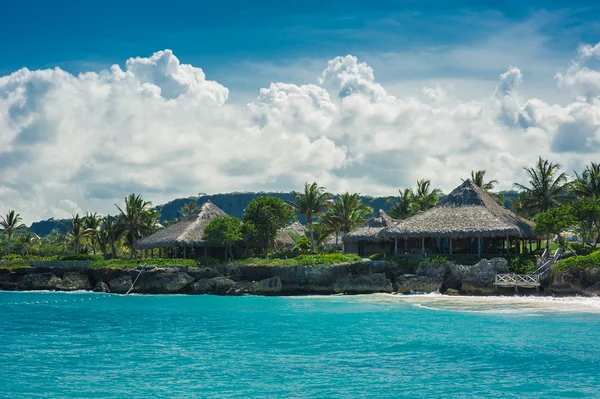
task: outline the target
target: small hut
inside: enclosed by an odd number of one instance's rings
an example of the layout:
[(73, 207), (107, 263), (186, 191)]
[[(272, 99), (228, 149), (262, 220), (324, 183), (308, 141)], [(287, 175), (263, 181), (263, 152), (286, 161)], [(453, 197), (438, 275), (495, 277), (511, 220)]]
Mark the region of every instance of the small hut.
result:
[(160, 229), (153, 234), (138, 241), (135, 245), (135, 249), (142, 250), (152, 250), (158, 248), (161, 252), (165, 249), (172, 251), (174, 256), (192, 257), (195, 258), (203, 256), (222, 258), (226, 256), (225, 248), (211, 247), (208, 242), (203, 239), (204, 230), (212, 220), (218, 217), (225, 216), (227, 214), (209, 200), (198, 209), (192, 212), (180, 221), (166, 228)]
[(278, 250), (286, 248), (293, 248), (295, 244), (294, 240), (292, 238), (286, 229), (282, 229), (277, 232), (277, 235), (271, 244), (273, 248)]
[(512, 245), (522, 240), (534, 238), (533, 229), (533, 223), (511, 212), (498, 203), (487, 193), (468, 179), (446, 196), (433, 208), (402, 221), (396, 225), (385, 230), (381, 235), (395, 240), (395, 253), (473, 253), (477, 254), (486, 253), (518, 252), (519, 245), (515, 245), (515, 249), (511, 249)]
[(375, 254), (380, 253), (392, 255), (394, 250), (394, 241), (389, 238), (381, 236), (381, 233), (386, 229), (394, 227), (396, 223), (385, 211), (379, 210), (377, 214), (368, 220), (361, 226), (345, 234), (342, 238), (345, 253), (353, 253), (365, 257)]

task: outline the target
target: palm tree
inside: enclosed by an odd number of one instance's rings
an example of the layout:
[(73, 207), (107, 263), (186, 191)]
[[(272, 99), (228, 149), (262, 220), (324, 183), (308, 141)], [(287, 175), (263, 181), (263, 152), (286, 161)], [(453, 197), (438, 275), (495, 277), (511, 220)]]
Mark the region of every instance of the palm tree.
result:
[(20, 240), (22, 251), (22, 255), (25, 256), (29, 255), (33, 250), (39, 249), (40, 242), (40, 238), (35, 234), (29, 231), (26, 233), (21, 235)]
[(496, 180), (491, 180), (487, 182), (484, 181), (484, 177), (487, 171), (483, 170), (479, 170), (477, 171), (471, 171), (471, 176), (470, 178), (475, 185), (479, 187), (485, 191), (490, 191), (494, 189), (494, 185), (498, 183), (498, 181)]
[(600, 199), (600, 163), (591, 162), (580, 175), (575, 171), (575, 179), (571, 185), (573, 193), (579, 197), (585, 197), (595, 199)]
[(409, 188), (403, 190), (399, 190), (399, 195), (395, 201), (393, 198), (388, 198), (386, 201), (393, 204), (389, 212), (390, 216), (395, 219), (402, 220), (414, 215), (417, 204), (415, 202), (415, 196), (413, 190)]
[(84, 227), (89, 232), (90, 243), (92, 247), (93, 254), (96, 254), (97, 234), (101, 226), (101, 220), (97, 213), (86, 213), (86, 215), (83, 219)]
[(116, 245), (119, 241), (121, 237), (122, 232), (116, 218), (111, 216), (106, 216), (101, 220), (101, 224), (99, 232), (97, 234), (97, 239), (99, 243), (101, 250), (106, 258), (109, 251), (109, 246), (113, 259), (117, 257), (116, 250)]
[(122, 232), (124, 233), (127, 244), (131, 247), (130, 259), (133, 259), (135, 252), (135, 243), (141, 238), (152, 233), (156, 230), (155, 224), (159, 215), (155, 208), (152, 206), (152, 202), (143, 200), (141, 195), (130, 194), (128, 197), (125, 197), (125, 206), (124, 210), (115, 204), (120, 213), (118, 223)]
[(184, 217), (188, 216), (189, 214), (193, 212), (198, 208), (198, 204), (197, 203), (192, 201), (183, 206), (180, 211), (180, 214)]
[(319, 186), (315, 181), (311, 184), (305, 182), (304, 193), (294, 192), (295, 200), (291, 204), (296, 212), (306, 217), (312, 246), (314, 247), (313, 220), (316, 216), (324, 212), (329, 206), (329, 201), (332, 195), (324, 190), (326, 188)]
[(537, 164), (534, 166), (524, 168), (530, 179), (528, 186), (516, 182), (514, 186), (524, 191), (528, 194), (526, 208), (537, 213), (541, 212), (545, 212), (559, 204), (564, 199), (563, 192), (567, 184), (567, 175), (559, 171), (561, 167), (559, 163), (554, 163), (539, 157)]
[(92, 231), (85, 227), (85, 217), (81, 217), (77, 213), (72, 219), (70, 228), (68, 234), (69, 237), (73, 246), (74, 254), (79, 254), (82, 242), (88, 237), (92, 236)]
[(322, 224), (328, 225), (332, 231), (336, 233), (336, 244), (337, 246), (339, 233), (347, 233), (366, 221), (366, 216), (371, 213), (372, 213), (373, 209), (362, 202), (358, 193), (352, 194), (347, 192), (340, 196), (338, 201), (323, 215)]
[(22, 220), (21, 216), (13, 210), (11, 210), (4, 216), (0, 215), (0, 227), (2, 232), (7, 236), (8, 244), (8, 257), (11, 253), (11, 239), (14, 232), (21, 230), (28, 229), (24, 224), (20, 223)]
[(501, 206), (504, 202), (505, 198), (501, 193), (495, 193), (491, 192), (494, 188), (494, 186), (499, 182), (496, 180), (491, 180), (485, 183), (484, 177), (487, 171), (483, 170), (476, 171), (471, 171), (470, 179), (474, 184), (482, 189), (495, 199)]
[[(323, 245), (334, 232), (329, 225), (319, 222), (315, 222), (313, 225), (314, 241), (313, 248), (317, 248)], [(337, 245), (337, 240), (336, 243)]]
[(414, 200), (419, 211), (423, 212), (435, 206), (439, 200), (439, 198), (442, 194), (442, 192), (439, 188), (435, 188), (431, 189), (431, 184), (430, 180), (421, 179), (417, 181), (417, 186), (415, 195)]
[(514, 212), (519, 216), (527, 218), (531, 216), (531, 210), (527, 207), (530, 202), (529, 193), (525, 191), (518, 192), (518, 198), (512, 202), (511, 207)]

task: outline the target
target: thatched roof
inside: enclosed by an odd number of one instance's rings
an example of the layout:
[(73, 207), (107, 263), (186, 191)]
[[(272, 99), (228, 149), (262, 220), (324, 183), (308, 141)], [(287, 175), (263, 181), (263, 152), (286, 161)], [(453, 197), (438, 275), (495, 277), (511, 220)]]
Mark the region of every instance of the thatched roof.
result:
[(495, 201), (491, 196), (468, 179), (446, 196), (433, 208), (402, 221), (395, 226), (384, 231), (382, 236), (407, 238), (424, 237), (454, 238), (485, 237), (503, 237), (507, 236), (529, 238), (533, 238), (533, 223), (509, 211)]
[(295, 245), (294, 241), (290, 235), (288, 233), (286, 229), (283, 229), (278, 231), (277, 235), (273, 243), (273, 246), (277, 248), (287, 248), (292, 247)]
[(177, 223), (163, 229), (159, 230), (153, 234), (138, 241), (135, 246), (136, 249), (148, 249), (165, 247), (204, 246), (209, 244), (203, 240), (204, 230), (211, 220), (221, 216), (226, 216), (226, 213), (211, 202), (207, 201), (198, 209), (194, 211)]
[(379, 210), (376, 216), (372, 217), (359, 227), (345, 234), (342, 238), (343, 243), (344, 242), (373, 241), (378, 241), (384, 238), (380, 235), (384, 229), (394, 227), (396, 223), (385, 211)]
[(295, 221), (295, 222), (288, 226), (283, 229), (283, 230), (287, 231), (291, 231), (301, 235), (305, 233), (307, 230), (307, 228), (303, 225), (297, 221)]

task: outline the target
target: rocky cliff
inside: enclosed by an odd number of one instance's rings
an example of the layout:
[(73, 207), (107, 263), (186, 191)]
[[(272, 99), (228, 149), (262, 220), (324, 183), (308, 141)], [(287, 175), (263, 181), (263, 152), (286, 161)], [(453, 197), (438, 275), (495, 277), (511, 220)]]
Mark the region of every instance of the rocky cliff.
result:
[[(473, 266), (465, 266), (452, 263), (432, 263), (424, 262), (415, 270), (408, 270), (405, 266), (383, 261), (370, 261), (329, 266), (259, 266), (225, 265), (208, 268), (176, 267), (147, 269), (142, 271), (129, 269), (53, 268), (36, 267), (28, 269), (0, 270), (0, 290), (55, 290), (59, 291), (90, 290), (123, 294), (129, 291), (146, 294), (167, 294), (171, 293), (233, 295), (274, 295), (392, 293), (427, 293), (436, 291), (458, 293), (465, 295), (488, 295), (513, 294), (511, 290), (494, 289), (494, 274), (508, 272), (505, 259), (483, 260)], [(541, 293), (557, 295), (600, 295), (600, 269), (591, 269), (587, 271), (555, 274), (543, 282)]]

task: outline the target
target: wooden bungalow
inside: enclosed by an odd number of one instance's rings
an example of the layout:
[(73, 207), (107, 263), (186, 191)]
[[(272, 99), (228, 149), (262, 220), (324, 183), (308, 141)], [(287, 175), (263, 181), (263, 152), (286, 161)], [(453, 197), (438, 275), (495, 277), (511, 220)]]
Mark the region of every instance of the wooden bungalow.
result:
[(381, 236), (382, 231), (395, 227), (396, 223), (385, 211), (380, 210), (377, 214), (368, 220), (361, 226), (345, 234), (342, 238), (345, 253), (353, 253), (363, 257), (367, 257), (374, 254), (381, 253), (391, 255), (394, 253), (394, 240), (390, 238)]
[(432, 253), (447, 254), (468, 253), (472, 254), (491, 253), (519, 253), (520, 247), (519, 242), (528, 240), (531, 251), (531, 241), (534, 237), (532, 222), (516, 215), (502, 206), (493, 198), (469, 179), (465, 181), (444, 198), (433, 208), (404, 220), (382, 232), (381, 236), (394, 240), (394, 254), (428, 254)]
[(213, 219), (227, 214), (209, 200), (198, 209), (194, 211), (177, 223), (162, 229), (147, 237), (140, 239), (135, 245), (135, 249), (140, 250), (151, 250), (158, 249), (161, 256), (163, 251), (167, 251), (171, 256), (189, 258), (197, 258), (205, 256), (216, 258), (226, 258), (226, 250), (222, 247), (212, 247), (208, 242), (203, 239), (204, 230)]

